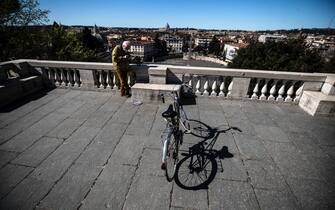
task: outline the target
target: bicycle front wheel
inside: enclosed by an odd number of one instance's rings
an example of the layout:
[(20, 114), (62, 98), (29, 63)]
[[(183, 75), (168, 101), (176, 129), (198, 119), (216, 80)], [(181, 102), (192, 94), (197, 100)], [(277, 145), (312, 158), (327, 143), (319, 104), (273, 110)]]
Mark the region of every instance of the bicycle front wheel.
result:
[(177, 185), (184, 189), (191, 190), (196, 190), (206, 188), (208, 185), (214, 178), (217, 171), (217, 163), (214, 157), (208, 154), (202, 153), (195, 153), (197, 154), (192, 154), (185, 157), (177, 164), (175, 177), (175, 181)]
[(166, 167), (165, 174), (168, 181), (170, 182), (174, 179), (176, 168), (176, 166), (178, 162), (178, 152), (179, 144), (178, 137), (174, 136), (176, 135), (175, 134), (171, 135), (170, 143), (168, 146), (166, 163)]

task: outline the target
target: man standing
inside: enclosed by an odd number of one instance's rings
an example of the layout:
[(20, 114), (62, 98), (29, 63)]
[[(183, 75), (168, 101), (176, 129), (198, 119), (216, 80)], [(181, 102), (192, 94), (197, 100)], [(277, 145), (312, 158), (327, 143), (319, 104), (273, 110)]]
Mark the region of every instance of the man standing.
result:
[(129, 41), (123, 41), (122, 46), (118, 45), (115, 47), (112, 53), (112, 62), (120, 82), (120, 88), (121, 96), (125, 96), (129, 97), (131, 96), (129, 92), (129, 87), (127, 83), (127, 74), (129, 70), (129, 67), (130, 55), (128, 51), (129, 50), (131, 45)]

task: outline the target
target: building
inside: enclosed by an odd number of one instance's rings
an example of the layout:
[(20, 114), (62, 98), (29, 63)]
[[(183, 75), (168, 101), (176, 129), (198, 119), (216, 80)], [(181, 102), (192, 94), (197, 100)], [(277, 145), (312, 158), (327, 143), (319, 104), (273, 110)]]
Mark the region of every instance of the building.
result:
[(180, 37), (175, 35), (165, 34), (159, 39), (166, 41), (167, 50), (170, 52), (177, 53), (182, 53), (183, 43), (183, 39)]
[(272, 41), (276, 42), (283, 41), (287, 40), (287, 36), (285, 35), (275, 35), (267, 34), (263, 34), (259, 36), (258, 41), (262, 43), (269, 42), (267, 41)]
[(170, 26), (167, 22), (166, 25), (166, 26), (162, 28), (159, 28), (158, 31), (161, 32), (166, 32), (170, 31)]
[(154, 46), (154, 42), (144, 41), (136, 41), (138, 42), (133, 42), (131, 43), (130, 52), (134, 57), (140, 57), (142, 61), (146, 61), (150, 60), (156, 55), (157, 51)]
[(210, 42), (211, 42), (212, 38), (204, 37), (196, 37), (194, 43), (195, 41), (195, 46), (197, 46), (208, 47)]
[(225, 61), (230, 62), (237, 56), (237, 53), (240, 48), (244, 48), (248, 46), (248, 44), (242, 43), (231, 43), (229, 44), (225, 44), (224, 46), (224, 50), (223, 52), (225, 56)]

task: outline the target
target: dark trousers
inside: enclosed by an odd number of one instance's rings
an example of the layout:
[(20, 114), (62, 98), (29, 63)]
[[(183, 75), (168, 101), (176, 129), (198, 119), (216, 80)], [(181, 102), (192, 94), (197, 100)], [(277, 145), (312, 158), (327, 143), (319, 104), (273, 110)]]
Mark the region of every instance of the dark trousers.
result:
[(120, 82), (120, 88), (121, 96), (124, 96), (129, 93), (129, 87), (127, 81), (127, 71), (123, 71), (117, 70), (116, 72), (119, 80)]

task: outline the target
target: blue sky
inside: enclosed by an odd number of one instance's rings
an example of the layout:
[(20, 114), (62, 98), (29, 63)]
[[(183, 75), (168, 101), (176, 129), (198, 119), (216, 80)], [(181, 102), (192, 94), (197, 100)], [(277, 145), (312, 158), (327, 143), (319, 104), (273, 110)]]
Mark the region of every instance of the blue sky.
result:
[(41, 8), (50, 10), (49, 18), (51, 22), (56, 21), (68, 25), (92, 25), (118, 27), (162, 27), (168, 22), (171, 27), (189, 27), (211, 29), (234, 29), (253, 30), (307, 28), (315, 27), (322, 28), (326, 28), (331, 23), (330, 27), (335, 29), (335, 0), (246, 0), (149, 0), (147, 1), (135, 0), (46, 0), (39, 0)]

